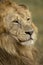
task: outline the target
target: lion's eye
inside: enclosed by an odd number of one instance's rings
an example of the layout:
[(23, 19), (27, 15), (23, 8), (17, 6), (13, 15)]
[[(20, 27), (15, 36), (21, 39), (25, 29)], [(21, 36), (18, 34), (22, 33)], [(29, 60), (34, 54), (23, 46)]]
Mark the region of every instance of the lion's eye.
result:
[(31, 20), (29, 19), (31, 18), (27, 18), (27, 21)]
[(16, 20), (14, 20), (11, 22), (18, 23), (18, 21)]

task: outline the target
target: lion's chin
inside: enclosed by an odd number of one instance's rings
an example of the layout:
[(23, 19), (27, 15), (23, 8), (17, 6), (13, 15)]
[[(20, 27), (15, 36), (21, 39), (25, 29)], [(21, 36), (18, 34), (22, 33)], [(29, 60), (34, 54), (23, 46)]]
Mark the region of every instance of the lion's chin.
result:
[(23, 45), (28, 45), (26, 46), (30, 45), (34, 45), (34, 44), (36, 40), (30, 39), (30, 40), (22, 42), (20, 43)]

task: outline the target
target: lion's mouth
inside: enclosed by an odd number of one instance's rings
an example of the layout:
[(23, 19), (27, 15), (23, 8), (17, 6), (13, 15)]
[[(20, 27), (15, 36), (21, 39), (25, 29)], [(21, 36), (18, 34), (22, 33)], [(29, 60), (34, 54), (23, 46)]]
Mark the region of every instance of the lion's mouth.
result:
[(31, 37), (27, 40), (22, 40), (24, 41), (20, 40), (21, 44), (22, 45), (34, 45), (35, 41), (37, 40), (37, 36), (33, 34), (34, 35), (30, 36)]
[(15, 35), (10, 33), (10, 36), (15, 39), (16, 39), (17, 42), (22, 45), (29, 45), (34, 44), (35, 40), (35, 38), (34, 40), (31, 36), (30, 39), (26, 40), (21, 40), (19, 39), (15, 36), (13, 36)]
[(22, 41), (21, 44), (24, 45), (33, 45), (35, 41), (34, 39), (29, 39), (31, 40)]

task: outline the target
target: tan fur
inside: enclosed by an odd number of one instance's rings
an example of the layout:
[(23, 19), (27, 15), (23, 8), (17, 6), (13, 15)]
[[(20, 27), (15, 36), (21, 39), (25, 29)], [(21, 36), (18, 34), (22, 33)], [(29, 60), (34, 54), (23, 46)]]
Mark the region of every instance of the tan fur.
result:
[[(19, 5), (15, 3), (13, 3), (8, 0), (2, 0), (4, 1), (0, 1), (0, 65), (36, 65), (37, 64), (35, 58), (36, 60), (36, 54), (37, 52), (35, 48), (34, 49), (34, 44), (28, 43), (30, 42), (26, 43), (28, 42), (24, 43), (24, 41), (26, 41), (29, 37), (30, 39), (30, 35), (25, 33), (26, 32), (30, 30), (33, 30), (33, 36), (32, 34), (33, 39), (37, 40), (36, 39), (37, 33), (38, 32), (37, 28), (33, 23), (31, 18), (31, 14), (29, 10), (23, 5)], [(30, 18), (29, 22), (28, 19), (28, 18)]]

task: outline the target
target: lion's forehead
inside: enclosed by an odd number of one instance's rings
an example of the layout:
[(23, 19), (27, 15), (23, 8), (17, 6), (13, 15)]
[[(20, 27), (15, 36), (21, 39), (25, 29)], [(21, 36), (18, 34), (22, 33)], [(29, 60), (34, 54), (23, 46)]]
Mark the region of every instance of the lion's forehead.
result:
[(26, 10), (21, 8), (18, 8), (17, 12), (22, 18), (26, 18), (31, 17), (31, 14), (29, 10), (27, 8)]
[[(16, 15), (15, 16), (15, 17), (19, 16), (18, 17), (20, 16), (21, 18), (25, 18), (25, 19), (29, 17), (31, 17), (30, 11), (28, 10), (29, 9), (25, 10), (24, 9), (22, 10), (23, 9), (18, 7), (17, 11), (16, 8), (11, 7), (7, 7), (7, 9), (5, 6), (3, 10), (2, 8), (3, 12), (2, 15), (6, 15), (6, 17), (8, 13), (10, 17), (10, 15)], [(12, 16), (12, 17), (13, 17), (14, 16)]]
[[(11, 21), (17, 19), (22, 20), (24, 22), (27, 18), (25, 17), (31, 17), (29, 16), (28, 16), (26, 11), (21, 12), (21, 10), (19, 13), (17, 9), (17, 12), (14, 8), (10, 7), (9, 9), (9, 7), (6, 9), (5, 10), (2, 14), (4, 20), (5, 18), (7, 22), (9, 19)], [(24, 12), (24, 13), (23, 14), (23, 12)]]

